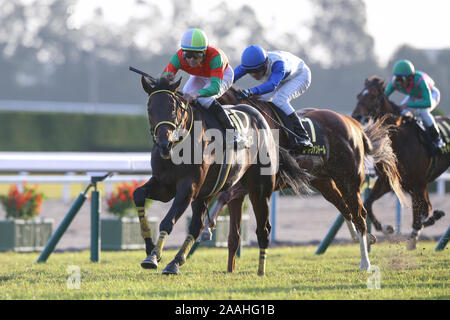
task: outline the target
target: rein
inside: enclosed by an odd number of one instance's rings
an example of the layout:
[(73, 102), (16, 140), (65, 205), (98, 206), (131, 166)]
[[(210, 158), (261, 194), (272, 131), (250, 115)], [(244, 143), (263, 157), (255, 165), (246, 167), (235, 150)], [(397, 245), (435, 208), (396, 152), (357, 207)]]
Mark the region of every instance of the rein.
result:
[(156, 143), (156, 131), (160, 126), (165, 124), (170, 126), (174, 128), (174, 130), (180, 129), (181, 122), (183, 121), (184, 115), (188, 112), (191, 116), (191, 122), (188, 130), (188, 134), (184, 136), (182, 140), (178, 141), (173, 144), (175, 146), (183, 142), (189, 136), (192, 129), (193, 124), (194, 120), (192, 108), (188, 102), (185, 107), (179, 98), (178, 100), (176, 93), (169, 90), (157, 90), (153, 92), (148, 96), (148, 102), (154, 94), (161, 93), (168, 93), (173, 96), (176, 102), (176, 108), (182, 108), (183, 112), (178, 123), (176, 124), (170, 121), (162, 121), (158, 122), (154, 128), (150, 130), (154, 142)]

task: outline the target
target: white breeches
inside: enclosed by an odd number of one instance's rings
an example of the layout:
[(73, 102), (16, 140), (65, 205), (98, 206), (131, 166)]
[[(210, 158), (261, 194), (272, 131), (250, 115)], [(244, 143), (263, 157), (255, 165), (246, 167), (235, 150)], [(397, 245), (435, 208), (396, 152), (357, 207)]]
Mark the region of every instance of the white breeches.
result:
[(311, 83), (311, 72), (308, 66), (304, 65), (303, 69), (295, 76), (291, 79), (280, 85), (273, 91), (268, 93), (261, 96), (261, 100), (268, 101), (272, 100), (273, 103), (283, 111), (286, 115), (290, 115), (291, 113), (295, 112), (295, 110), (290, 103), (290, 101), (298, 97), (304, 93), (309, 87)]
[[(402, 115), (408, 111), (412, 112), (417, 118), (422, 120), (426, 127), (435, 126), (436, 124), (434, 117), (430, 113), (436, 108), (440, 101), (440, 93), (438, 89), (434, 88), (431, 93), (432, 95), (432, 104), (430, 108), (406, 108), (402, 111)], [(402, 101), (401, 105), (406, 104), (410, 101), (413, 101), (418, 99), (416, 98), (408, 96)]]
[[(196, 100), (205, 108), (209, 108), (214, 99), (218, 98), (222, 95), (230, 88), (233, 83), (234, 76), (234, 72), (230, 65), (225, 69), (219, 93), (217, 95), (208, 97), (200, 97)], [(191, 75), (185, 85), (183, 89), (183, 94), (189, 92), (197, 91), (201, 89), (206, 88), (210, 86), (210, 77), (204, 77)]]

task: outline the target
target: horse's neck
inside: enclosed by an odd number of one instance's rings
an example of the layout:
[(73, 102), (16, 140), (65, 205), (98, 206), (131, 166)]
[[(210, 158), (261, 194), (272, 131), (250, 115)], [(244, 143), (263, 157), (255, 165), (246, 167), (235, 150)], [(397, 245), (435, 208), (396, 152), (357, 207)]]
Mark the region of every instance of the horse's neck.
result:
[(379, 119), (386, 115), (390, 116), (386, 118), (386, 122), (390, 124), (395, 124), (393, 123), (399, 122), (398, 121), (400, 117), (399, 113), (400, 107), (395, 104), (395, 103), (391, 101), (386, 97), (384, 97), (382, 101), (382, 104), (383, 108), (377, 113), (375, 118)]

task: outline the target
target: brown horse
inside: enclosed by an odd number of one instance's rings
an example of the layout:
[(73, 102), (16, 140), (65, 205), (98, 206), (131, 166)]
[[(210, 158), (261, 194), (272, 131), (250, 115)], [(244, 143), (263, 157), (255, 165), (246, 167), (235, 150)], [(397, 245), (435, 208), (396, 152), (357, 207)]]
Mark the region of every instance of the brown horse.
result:
[[(254, 142), (252, 148), (236, 150), (232, 147), (224, 150), (222, 128), (215, 118), (205, 109), (187, 104), (176, 92), (181, 80), (173, 83), (165, 79), (153, 80), (143, 76), (141, 82), (144, 90), (149, 96), (147, 105), (150, 127), (154, 140), (151, 161), (153, 175), (149, 181), (134, 191), (134, 201), (137, 208), (141, 224), (141, 233), (145, 241), (147, 257), (140, 265), (144, 268), (155, 269), (158, 265), (166, 237), (170, 234), (174, 225), (191, 203), (193, 213), (188, 236), (176, 256), (163, 270), (163, 274), (178, 274), (180, 266), (186, 262), (186, 256), (199, 234), (206, 214), (209, 202), (213, 196), (221, 190), (228, 190), (239, 181), (248, 188), (251, 202), (257, 219), (257, 235), (261, 253), (258, 274), (264, 274), (265, 264), (265, 251), (268, 247), (270, 228), (268, 224), (270, 197), (274, 189), (279, 154), (283, 162), (279, 168), (281, 176), (289, 176), (296, 180), (291, 186), (300, 190), (309, 186), (303, 182), (309, 176), (295, 162), (285, 150), (278, 149), (271, 131), (263, 117), (254, 109), (245, 105), (234, 106), (229, 108), (235, 120), (242, 124), (243, 134)], [(160, 225), (160, 235), (156, 245), (152, 242), (150, 229), (145, 217), (144, 204), (147, 198), (167, 202), (174, 199), (170, 209)]]
[[(421, 230), (425, 227), (431, 225), (443, 215), (443, 211), (435, 211), (433, 216), (428, 218), (432, 208), (428, 194), (427, 185), (448, 169), (450, 162), (450, 150), (440, 155), (432, 155), (427, 146), (427, 142), (415, 121), (399, 115), (401, 108), (387, 98), (384, 94), (386, 84), (384, 80), (376, 75), (365, 80), (365, 87), (357, 96), (358, 102), (352, 114), (354, 118), (363, 123), (371, 119), (376, 119), (388, 115), (388, 123), (395, 125), (395, 130), (390, 131), (390, 138), (392, 142), (392, 147), (398, 159), (398, 168), (401, 178), (401, 184), (404, 190), (410, 194), (412, 198), (413, 220), (413, 230), (408, 241), (408, 249), (415, 249)], [(385, 176), (380, 174), (369, 196), (364, 203), (366, 209), (377, 231), (394, 231), (391, 226), (381, 225), (373, 213), (372, 206), (375, 201), (391, 190)], [(439, 125), (450, 128), (450, 118), (440, 117), (436, 119)]]
[[(307, 169), (314, 176), (310, 183), (330, 202), (341, 212), (360, 245), (361, 256), (360, 269), (367, 270), (370, 266), (367, 249), (365, 211), (360, 196), (361, 189), (364, 178), (364, 157), (369, 154), (373, 155), (375, 160), (386, 173), (392, 186), (397, 192), (401, 193), (396, 166), (396, 160), (391, 148), (389, 140), (386, 136), (386, 128), (379, 123), (375, 124), (363, 131), (361, 125), (351, 117), (345, 116), (329, 110), (311, 109), (304, 109), (302, 115), (316, 124), (318, 129), (317, 133), (323, 135), (326, 153), (322, 155), (300, 154), (296, 156), (296, 160), (300, 167)], [(240, 225), (242, 204), (244, 197), (248, 191), (244, 185), (237, 185), (228, 191), (220, 194), (211, 220), (207, 221), (210, 228), (214, 225), (214, 220), (223, 206), (228, 203), (230, 211), (230, 220), (228, 272), (233, 272), (235, 265), (235, 259), (240, 237), (239, 231)], [(244, 101), (258, 108), (266, 119), (272, 129), (280, 129), (275, 110), (269, 103), (252, 98)], [(235, 89), (231, 88), (222, 98), (222, 103), (237, 103), (235, 96)], [(280, 146), (286, 146), (288, 141), (287, 133), (281, 129), (280, 138)], [(277, 184), (277, 189), (284, 189), (287, 185)], [(208, 237), (209, 231), (206, 227), (204, 239)], [(370, 235), (369, 240), (374, 243), (376, 238)], [(356, 236), (355, 227), (359, 234)]]

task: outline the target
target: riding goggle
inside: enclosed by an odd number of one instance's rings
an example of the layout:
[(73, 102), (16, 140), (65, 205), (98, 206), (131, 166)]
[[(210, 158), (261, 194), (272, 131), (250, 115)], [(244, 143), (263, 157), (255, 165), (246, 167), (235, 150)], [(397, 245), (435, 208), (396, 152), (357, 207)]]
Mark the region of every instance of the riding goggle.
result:
[(407, 78), (407, 76), (403, 75), (396, 75), (395, 80), (398, 82), (405, 82)]
[(203, 52), (193, 51), (183, 51), (183, 55), (185, 59), (192, 59), (190, 58), (198, 59), (203, 58), (204, 54)]
[(265, 70), (265, 65), (262, 66), (255, 69), (252, 69), (245, 71), (250, 74), (254, 74), (262, 72)]

